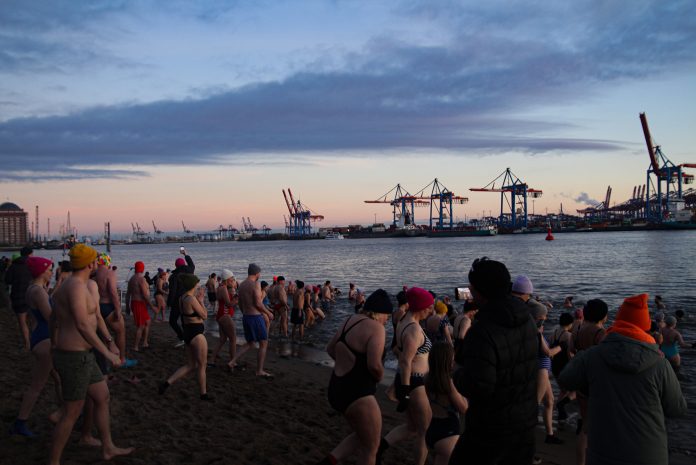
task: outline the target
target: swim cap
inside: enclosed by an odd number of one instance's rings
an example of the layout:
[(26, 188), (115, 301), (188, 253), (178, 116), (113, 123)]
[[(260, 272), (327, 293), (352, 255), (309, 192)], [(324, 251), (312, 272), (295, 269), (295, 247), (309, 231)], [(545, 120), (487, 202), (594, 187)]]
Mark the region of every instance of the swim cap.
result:
[(533, 285), (530, 279), (526, 276), (520, 274), (514, 281), (512, 285), (512, 291), (521, 294), (533, 294)]
[(411, 287), (406, 291), (406, 295), (409, 306), (409, 311), (414, 312), (418, 312), (427, 308), (434, 304), (434, 299), (431, 293), (426, 290), (422, 288), (416, 287)]
[(222, 280), (226, 280), (230, 278), (234, 278), (234, 276), (233, 272), (227, 269), (223, 269), (221, 273), (221, 276)]
[(371, 294), (366, 300), (363, 309), (364, 312), (368, 312), (390, 314), (393, 312), (393, 305), (388, 293), (382, 289), (378, 289)]
[(181, 258), (177, 258), (175, 261), (175, 267), (179, 267), (187, 265), (185, 259)]
[(98, 254), (97, 260), (97, 264), (100, 265), (109, 267), (111, 263), (111, 257), (107, 254), (103, 252), (102, 252)]
[(448, 310), (447, 305), (442, 302), (443, 301), (438, 300), (435, 304), (434, 308), (436, 313), (439, 315), (443, 315), (447, 313)]
[(143, 262), (141, 261), (137, 261), (134, 266), (135, 272), (136, 273), (140, 273), (144, 272), (145, 266)]
[(37, 278), (41, 275), (53, 265), (52, 261), (48, 259), (42, 257), (38, 257), (30, 256), (27, 260), (27, 266), (33, 278)]
[(70, 249), (69, 253), (71, 265), (75, 271), (83, 269), (96, 260), (97, 256), (97, 251), (93, 248), (84, 244), (77, 244)]
[(529, 299), (526, 304), (528, 308), (530, 313), (534, 320), (539, 320), (542, 318), (547, 316), (548, 312), (548, 308), (541, 303), (533, 299)]

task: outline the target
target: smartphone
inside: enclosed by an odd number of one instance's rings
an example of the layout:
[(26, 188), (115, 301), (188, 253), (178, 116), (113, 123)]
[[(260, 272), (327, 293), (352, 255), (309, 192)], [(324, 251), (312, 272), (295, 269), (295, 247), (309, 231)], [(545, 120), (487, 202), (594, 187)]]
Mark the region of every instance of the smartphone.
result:
[(185, 251), (185, 247), (183, 246), (180, 247), (180, 252), (184, 252)]
[(454, 292), (456, 301), (457, 300), (470, 300), (472, 299), (472, 295), (470, 289), (467, 287), (457, 287), (459, 288), (455, 288), (455, 292)]

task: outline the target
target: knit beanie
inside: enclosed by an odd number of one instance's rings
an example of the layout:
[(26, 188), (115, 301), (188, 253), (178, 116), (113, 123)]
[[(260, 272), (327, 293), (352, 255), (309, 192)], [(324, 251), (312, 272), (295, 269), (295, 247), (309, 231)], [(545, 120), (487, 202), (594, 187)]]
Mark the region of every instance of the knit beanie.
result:
[(27, 260), (27, 266), (33, 278), (36, 278), (43, 274), (46, 270), (50, 268), (53, 264), (51, 260), (41, 257), (30, 256)]
[(230, 278), (234, 278), (234, 274), (231, 270), (227, 269), (223, 269), (221, 273), (221, 278), (222, 280), (226, 280)]
[(185, 259), (181, 258), (177, 258), (175, 261), (175, 267), (181, 267), (186, 265), (186, 263)]
[(429, 307), (429, 306), (433, 305), (434, 301), (432, 294), (426, 290), (422, 288), (415, 287), (411, 287), (406, 291), (406, 295), (409, 306), (409, 311), (414, 312), (418, 312)]
[(620, 307), (613, 324), (607, 331), (607, 333), (617, 333), (630, 338), (646, 343), (655, 344), (654, 338), (647, 333), (651, 326), (651, 321), (648, 308), (648, 294), (641, 294), (626, 298)]
[(70, 249), (69, 253), (71, 266), (72, 266), (74, 270), (79, 270), (83, 269), (96, 260), (97, 256), (97, 251), (93, 248), (84, 244), (77, 244)]
[(371, 294), (366, 300), (362, 311), (368, 312), (390, 314), (393, 312), (393, 305), (389, 295), (384, 289), (378, 289)]
[(521, 294), (532, 294), (534, 289), (531, 280), (527, 276), (521, 275), (514, 280), (512, 287), (512, 291)]

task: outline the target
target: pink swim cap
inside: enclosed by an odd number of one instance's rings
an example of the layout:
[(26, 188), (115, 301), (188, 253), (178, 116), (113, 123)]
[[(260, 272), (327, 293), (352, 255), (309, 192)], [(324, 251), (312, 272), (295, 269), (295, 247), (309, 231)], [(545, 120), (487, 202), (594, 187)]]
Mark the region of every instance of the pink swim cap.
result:
[(181, 258), (177, 258), (175, 261), (175, 267), (185, 266), (186, 264), (186, 263), (185, 259)]

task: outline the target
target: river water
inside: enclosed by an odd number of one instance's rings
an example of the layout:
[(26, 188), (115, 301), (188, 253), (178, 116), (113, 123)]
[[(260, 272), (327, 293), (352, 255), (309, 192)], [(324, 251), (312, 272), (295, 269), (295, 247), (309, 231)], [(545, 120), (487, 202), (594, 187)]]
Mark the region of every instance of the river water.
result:
[[(312, 352), (311, 346), (322, 350), (345, 316), (353, 311), (346, 298), (349, 281), (368, 293), (380, 287), (394, 294), (404, 286), (421, 286), (442, 295), (453, 296), (454, 288), (466, 285), (468, 271), (474, 258), (485, 256), (504, 262), (513, 276), (523, 274), (529, 276), (542, 299), (554, 303), (548, 319), (555, 322), (565, 297), (571, 294), (578, 305), (592, 298), (601, 298), (609, 304), (611, 317), (625, 297), (644, 292), (650, 293), (651, 299), (657, 294), (662, 296), (670, 314), (679, 309), (686, 312), (687, 318), (677, 326), (687, 341), (694, 342), (696, 336), (696, 231), (636, 231), (628, 232), (558, 234), (555, 241), (544, 241), (545, 236), (537, 234), (463, 238), (414, 238), (248, 242), (195, 243), (186, 245), (187, 253), (195, 260), (197, 274), (204, 281), (208, 274), (228, 267), (240, 279), (245, 278), (247, 265), (253, 261), (262, 267), (262, 278), (270, 282), (274, 275), (283, 275), (288, 279), (299, 279), (312, 284), (321, 284), (327, 279), (344, 292), (327, 320), (309, 330), (306, 336), (307, 344), (298, 350), (278, 343), (279, 350)], [(157, 268), (174, 268), (174, 260), (179, 257), (179, 244), (115, 245), (111, 253), (113, 264), (118, 266), (119, 281), (123, 287), (135, 261), (142, 260), (153, 276)], [(687, 417), (669, 423), (671, 448), (696, 454), (692, 427), (696, 422), (696, 355), (694, 350), (683, 350), (683, 370), (691, 380), (681, 384), (690, 406)], [(312, 356), (321, 359), (321, 350), (316, 350)], [(60, 259), (54, 251), (52, 258)]]

